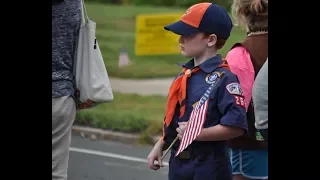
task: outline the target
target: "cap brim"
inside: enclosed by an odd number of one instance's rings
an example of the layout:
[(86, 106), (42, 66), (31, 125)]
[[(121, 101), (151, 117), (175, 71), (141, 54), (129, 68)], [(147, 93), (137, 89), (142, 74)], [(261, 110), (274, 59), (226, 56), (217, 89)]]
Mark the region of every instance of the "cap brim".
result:
[(165, 30), (171, 31), (176, 34), (181, 35), (187, 36), (190, 35), (194, 34), (200, 31), (196, 28), (185, 23), (181, 21), (177, 21), (177, 22), (171, 24), (164, 27)]

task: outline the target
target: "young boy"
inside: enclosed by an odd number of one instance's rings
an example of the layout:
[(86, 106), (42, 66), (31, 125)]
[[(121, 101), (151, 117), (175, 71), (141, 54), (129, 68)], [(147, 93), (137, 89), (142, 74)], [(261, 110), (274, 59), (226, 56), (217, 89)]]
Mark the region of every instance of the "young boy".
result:
[[(177, 135), (179, 139), (172, 147), (169, 168), (169, 180), (178, 180), (182, 179), (199, 180), (232, 180), (232, 175), (226, 142), (228, 140), (242, 135), (247, 131), (245, 103), (243, 95), (237, 77), (229, 71), (228, 66), (225, 64), (220, 55), (216, 54), (217, 50), (221, 49), (230, 35), (232, 27), (232, 23), (230, 18), (225, 10), (219, 6), (213, 3), (198, 3), (189, 8), (181, 18), (181, 20), (165, 27), (165, 29), (174, 33), (180, 35), (179, 41), (183, 57), (194, 58), (186, 63), (181, 65), (184, 69), (177, 77), (170, 87), (163, 132), (163, 137), (157, 142), (147, 158), (149, 167), (154, 170), (156, 170), (163, 166), (161, 161), (162, 151), (172, 143)], [(187, 148), (176, 156), (181, 140), (186, 129), (188, 120), (193, 109), (206, 92), (205, 96), (209, 100), (205, 110), (205, 121), (199, 135), (195, 139)], [(208, 87), (218, 82), (209, 95), (207, 92)], [(219, 75), (224, 72), (226, 74), (218, 81)], [(158, 160), (158, 164), (154, 163)]]

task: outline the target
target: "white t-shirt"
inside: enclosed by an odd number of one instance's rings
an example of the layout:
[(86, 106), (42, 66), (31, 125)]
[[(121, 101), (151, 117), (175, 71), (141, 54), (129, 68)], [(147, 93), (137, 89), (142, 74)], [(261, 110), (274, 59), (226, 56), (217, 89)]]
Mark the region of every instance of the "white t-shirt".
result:
[(268, 58), (260, 70), (254, 82), (252, 94), (252, 98), (254, 106), (255, 114), (255, 127), (260, 130), (261, 129), (268, 129)]

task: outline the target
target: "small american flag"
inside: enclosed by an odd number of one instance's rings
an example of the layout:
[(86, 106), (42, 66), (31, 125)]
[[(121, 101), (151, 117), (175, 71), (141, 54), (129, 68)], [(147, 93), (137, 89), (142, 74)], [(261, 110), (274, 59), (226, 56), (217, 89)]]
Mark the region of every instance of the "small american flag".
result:
[(179, 155), (179, 153), (180, 153), (187, 148), (200, 133), (201, 131), (206, 118), (206, 114), (208, 107), (209, 96), (211, 93), (213, 89), (214, 85), (216, 85), (218, 81), (222, 76), (220, 76), (220, 78), (207, 89), (207, 90), (191, 113), (187, 127), (184, 133), (182, 138), (178, 149), (175, 156)]
[(122, 47), (120, 52), (118, 64), (118, 67), (121, 68), (125, 66), (129, 65), (130, 61), (130, 60), (125, 47)]

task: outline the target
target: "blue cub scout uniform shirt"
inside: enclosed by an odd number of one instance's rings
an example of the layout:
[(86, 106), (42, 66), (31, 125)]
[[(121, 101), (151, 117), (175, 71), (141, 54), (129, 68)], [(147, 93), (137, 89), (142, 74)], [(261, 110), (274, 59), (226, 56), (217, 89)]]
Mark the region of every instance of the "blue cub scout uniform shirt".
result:
[[(227, 69), (219, 66), (222, 64), (222, 59), (220, 55), (211, 58), (199, 65), (200, 69), (198, 72), (192, 73), (191, 77), (187, 81), (187, 85), (186, 110), (184, 115), (180, 120), (179, 117), (180, 113), (179, 108), (179, 104), (177, 104), (175, 114), (171, 123), (165, 130), (165, 134), (164, 141), (170, 145), (177, 134), (176, 129), (178, 126), (178, 122), (183, 122), (188, 121), (191, 113), (196, 104), (215, 80), (218, 73), (225, 72), (224, 76), (222, 78), (214, 88), (209, 97), (208, 109), (207, 110), (206, 119), (204, 123), (204, 128), (212, 127), (219, 124), (241, 128), (247, 130), (247, 125), (245, 103), (243, 94), (236, 75)], [(215, 149), (220, 146), (222, 151), (224, 151), (226, 147), (225, 142), (199, 141), (193, 141), (187, 149), (194, 149), (205, 148), (205, 146), (215, 146)], [(191, 70), (194, 66), (194, 63), (193, 60), (181, 65)], [(180, 143), (179, 139), (173, 147), (173, 151), (177, 149)]]

